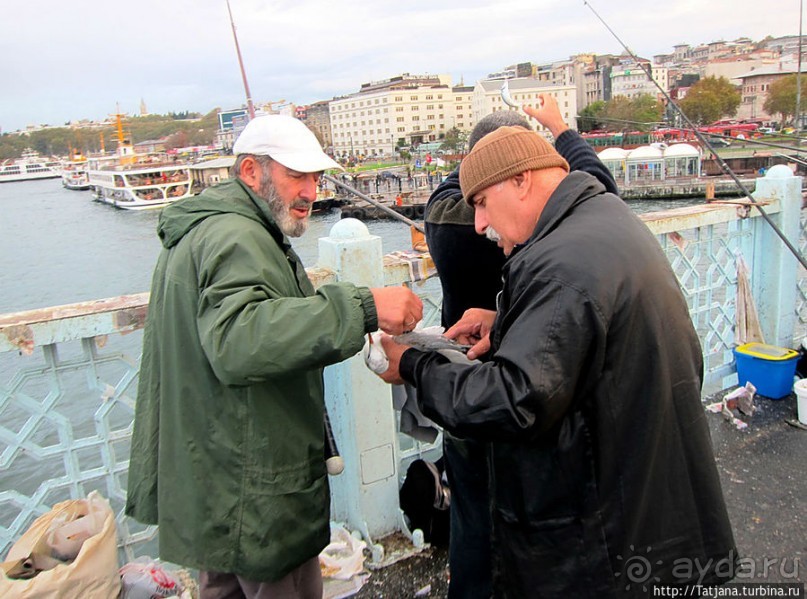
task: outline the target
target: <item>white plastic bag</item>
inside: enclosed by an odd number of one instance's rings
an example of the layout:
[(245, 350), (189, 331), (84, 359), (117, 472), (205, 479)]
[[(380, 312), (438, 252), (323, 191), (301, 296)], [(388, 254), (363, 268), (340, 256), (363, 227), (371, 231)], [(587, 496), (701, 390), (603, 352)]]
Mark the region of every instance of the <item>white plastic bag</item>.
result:
[(167, 597), (182, 596), (185, 590), (179, 577), (165, 568), (158, 562), (149, 557), (144, 556), (126, 564), (120, 569), (121, 581), (122, 585), (120, 599), (149, 599)]
[(331, 522), (331, 543), (318, 555), (323, 578), (333, 578), (341, 580), (347, 580), (360, 573), (364, 568), (364, 555), (363, 551), (366, 546), (365, 542), (355, 538), (342, 526)]

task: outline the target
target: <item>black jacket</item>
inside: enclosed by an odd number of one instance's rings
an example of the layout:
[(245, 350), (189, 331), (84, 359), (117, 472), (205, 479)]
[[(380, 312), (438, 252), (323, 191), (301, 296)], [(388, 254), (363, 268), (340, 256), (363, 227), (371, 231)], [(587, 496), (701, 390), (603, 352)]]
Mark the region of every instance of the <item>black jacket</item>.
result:
[[(474, 210), (463, 199), (459, 181), (459, 171), (455, 170), (438, 186), (429, 199), (425, 213), (425, 234), (432, 258), (439, 274), (443, 291), (442, 310), (442, 325), (448, 327), (455, 323), (468, 308), (476, 307), (495, 310), (495, 295), (501, 287), (501, 270), (505, 260), (503, 251), (496, 245), (474, 231)], [(591, 146), (575, 131), (567, 130), (556, 139), (556, 149), (569, 163), (571, 170), (581, 170), (594, 176), (605, 186), (607, 191), (617, 194), (617, 187), (609, 170), (598, 158)]]
[[(492, 335), (491, 360), (481, 365), (451, 364), (442, 355), (409, 349), (401, 359), (401, 375), (417, 387), (422, 412), (454, 434), (490, 441), (496, 592), (507, 597), (591, 597), (646, 596), (651, 583), (715, 582), (714, 567), (723, 559), (723, 571), (732, 570), (725, 560), (737, 558), (701, 401), (702, 351), (678, 282), (655, 237), (623, 202), (586, 173), (570, 173), (549, 200), (530, 239), (512, 253), (504, 268), (504, 286)], [(645, 578), (629, 567), (638, 560), (646, 560), (650, 574)], [(689, 563), (691, 578), (680, 564)], [(698, 581), (699, 568), (707, 573)]]

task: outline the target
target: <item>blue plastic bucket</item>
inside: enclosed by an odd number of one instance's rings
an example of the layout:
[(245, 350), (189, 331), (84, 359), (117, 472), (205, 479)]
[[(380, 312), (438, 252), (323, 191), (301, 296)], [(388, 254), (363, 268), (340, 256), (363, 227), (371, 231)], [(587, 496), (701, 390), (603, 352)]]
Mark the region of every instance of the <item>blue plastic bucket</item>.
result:
[(748, 343), (734, 348), (738, 378), (738, 384), (742, 387), (746, 382), (750, 382), (757, 388), (757, 393), (772, 399), (781, 399), (791, 393), (799, 353), (794, 350), (758, 343)]

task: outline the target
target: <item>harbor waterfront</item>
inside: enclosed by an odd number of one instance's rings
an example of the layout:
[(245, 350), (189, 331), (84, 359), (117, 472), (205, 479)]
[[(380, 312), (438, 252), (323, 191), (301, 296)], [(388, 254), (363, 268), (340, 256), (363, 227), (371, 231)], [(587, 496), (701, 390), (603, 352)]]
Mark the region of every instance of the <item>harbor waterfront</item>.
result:
[[(33, 182), (0, 187), (4, 216), (0, 223), (0, 278), (4, 291), (0, 313), (145, 292), (160, 246), (154, 231), (159, 212), (126, 212), (92, 201), (88, 193), (65, 190), (56, 182)], [(750, 430), (742, 434), (716, 415), (709, 415), (720, 470), (741, 552), (761, 568), (775, 559), (774, 566), (754, 575), (759, 581), (804, 579), (803, 564), (805, 531), (804, 486), (798, 463), (805, 449), (804, 433), (783, 423), (790, 414), (794, 402), (760, 400), (761, 414), (754, 419)], [(12, 437), (0, 449), (14, 470), (0, 470), (0, 498), (6, 492), (19, 492), (19, 496), (0, 505), (0, 526), (11, 528), (18, 506), (30, 507), (80, 488), (118, 489), (118, 476), (125, 486), (125, 471), (118, 468), (128, 457), (128, 443), (125, 432), (130, 414), (120, 411), (132, 395), (133, 388), (114, 384), (118, 378), (109, 375), (103, 363), (86, 370), (67, 343), (58, 343), (59, 390), (71, 381), (85, 385), (82, 404), (47, 403), (74, 423), (68, 436), (78, 442), (78, 447), (63, 456), (58, 450), (69, 441), (46, 429), (19, 442)], [(725, 300), (733, 294), (731, 275), (722, 279), (718, 272), (732, 270), (731, 249), (741, 245), (750, 258), (747, 241), (753, 223), (734, 220), (740, 230), (710, 233), (712, 225), (704, 218), (694, 234), (683, 221), (653, 231), (672, 240), (664, 246), (669, 255), (689, 245), (685, 258), (696, 268), (681, 281), (697, 298), (692, 317), (715, 326), (704, 347), (734, 340), (730, 325), (721, 324), (715, 314), (725, 313)], [(318, 257), (317, 238), (327, 235), (340, 216), (335, 212), (315, 216), (308, 234), (293, 242), (307, 266), (313, 266)], [(409, 230), (395, 221), (368, 222), (369, 230), (382, 238), (384, 253), (409, 247)], [(398, 594), (374, 583), (386, 575), (376, 574), (359, 596), (410, 596), (422, 588), (408, 578)], [(433, 580), (433, 596), (439, 596), (445, 582), (444, 559), (437, 553), (424, 583)], [(118, 527), (122, 538), (140, 542), (139, 555), (150, 533), (121, 520)], [(109, 335), (109, 346), (121, 340), (129, 344), (125, 353), (134, 358), (141, 336), (137, 334)], [(3, 425), (15, 431), (15, 421), (26, 419), (28, 405), (4, 413)], [(34, 356), (4, 354), (15, 359), (17, 368), (32, 368), (41, 362), (39, 345)], [(47, 378), (23, 388), (26, 395), (35, 398), (49, 394)], [(105, 334), (94, 333), (96, 337), (82, 340), (85, 348), (103, 347)], [(682, 205), (682, 203), (632, 204), (638, 210)], [(0, 368), (0, 385), (8, 386), (15, 371)], [(333, 483), (335, 493), (344, 495), (347, 472)], [(99, 438), (115, 447), (110, 456), (99, 450)], [(71, 486), (57, 479), (67, 467)], [(377, 391), (365, 400), (382, 406)], [(56, 483), (51, 488), (39, 486), (44, 476)], [(340, 418), (334, 423), (338, 439), (344, 425)], [(774, 267), (774, 246), (765, 255)], [(705, 262), (698, 261), (707, 251), (715, 254)], [(365, 418), (376, 422), (370, 414), (362, 411), (359, 423)], [(347, 392), (345, 410), (350, 411), (351, 394)], [(154, 547), (146, 545), (145, 552), (154, 555)], [(692, 288), (692, 276), (702, 280)], [(718, 311), (706, 313), (718, 304)]]
[[(149, 290), (152, 271), (160, 250), (156, 229), (159, 210), (125, 211), (93, 200), (90, 191), (74, 191), (63, 188), (58, 179), (3, 184), (0, 188), (0, 283), (4, 292), (0, 295), (0, 314), (144, 292)], [(332, 225), (340, 219), (340, 211), (334, 210), (312, 216), (310, 228), (303, 237), (291, 239), (292, 244), (307, 267), (315, 266), (318, 238), (327, 235)], [(384, 253), (411, 248), (409, 227), (396, 221), (381, 220), (367, 222), (370, 232), (381, 237)], [(659, 200), (630, 202), (638, 213), (696, 204), (703, 200), (689, 199), (671, 201)]]

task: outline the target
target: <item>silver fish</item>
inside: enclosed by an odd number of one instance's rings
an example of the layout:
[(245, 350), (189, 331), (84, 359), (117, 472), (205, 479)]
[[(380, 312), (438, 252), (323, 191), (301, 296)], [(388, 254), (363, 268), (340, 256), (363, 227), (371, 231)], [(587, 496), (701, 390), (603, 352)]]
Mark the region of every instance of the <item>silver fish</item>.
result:
[(463, 345), (452, 339), (447, 338), (442, 335), (422, 332), (417, 330), (392, 337), (398, 343), (410, 346), (423, 351), (434, 351), (448, 349), (456, 350), (465, 353), (473, 346), (469, 345)]
[(505, 104), (511, 107), (516, 108), (520, 108), (520, 104), (519, 104), (511, 97), (509, 87), (509, 81), (505, 80), (500, 89), (501, 97)]

